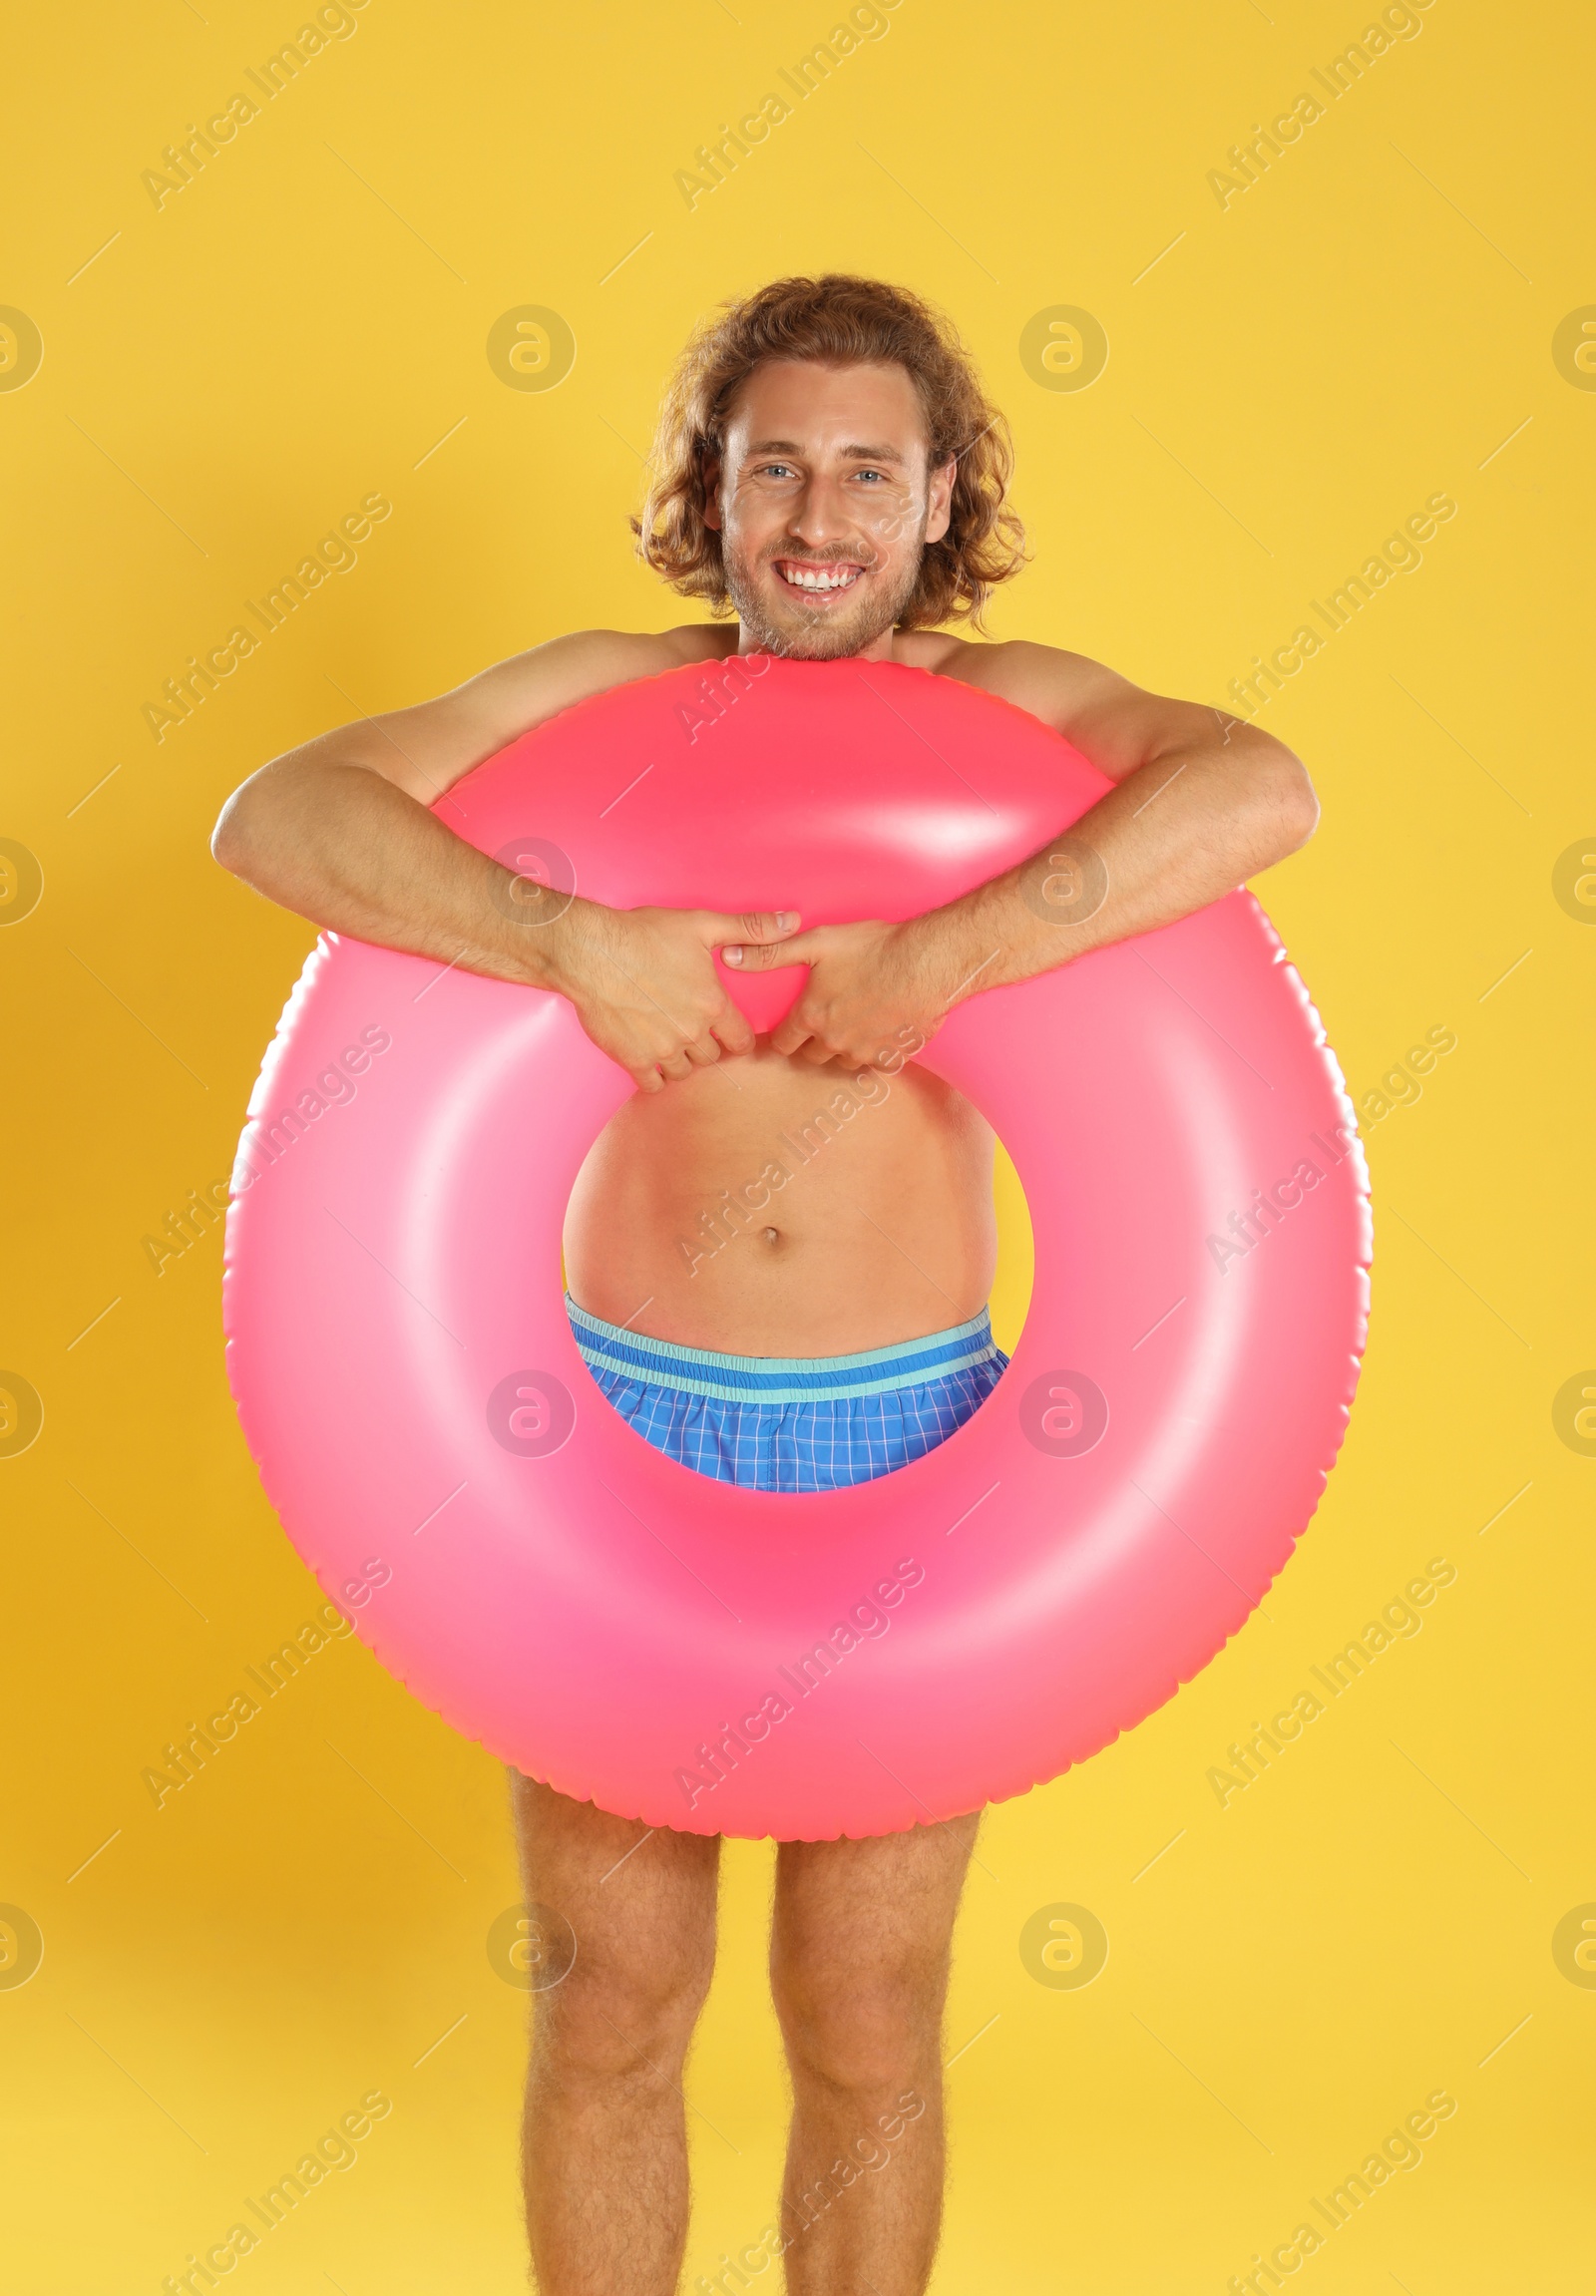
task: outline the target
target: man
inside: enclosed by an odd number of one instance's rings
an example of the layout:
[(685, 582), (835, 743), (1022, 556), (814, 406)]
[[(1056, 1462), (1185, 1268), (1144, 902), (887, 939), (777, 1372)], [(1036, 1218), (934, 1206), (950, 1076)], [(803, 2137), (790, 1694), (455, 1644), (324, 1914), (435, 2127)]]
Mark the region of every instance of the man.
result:
[[(434, 700), (316, 738), (259, 770), (227, 801), (212, 842), (217, 859), (271, 898), (336, 931), (567, 995), (588, 1033), (639, 1086), (589, 1155), (567, 1214), (566, 1260), (575, 1335), (600, 1385), (643, 1436), (699, 1472), (776, 1489), (817, 1489), (886, 1472), (947, 1436), (1001, 1374), (985, 1308), (995, 1267), (991, 1132), (962, 1096), (890, 1049), (929, 1040), (954, 1003), (1188, 915), (1302, 845), (1318, 818), (1306, 772), (1280, 743), (1209, 708), (1154, 696), (1082, 656), (1035, 643), (970, 644), (940, 626), (973, 615), (1021, 563), (1005, 432), (947, 323), (902, 289), (830, 275), (777, 282), (727, 309), (687, 349), (665, 402), (638, 550), (676, 587), (738, 617), (638, 635), (596, 630), (551, 640)], [(426, 810), (455, 780), (531, 726), (611, 685), (740, 651), (902, 662), (999, 694), (1064, 734), (1116, 784), (1056, 847), (924, 918), (801, 929), (801, 918), (607, 909), (551, 897), (541, 931), (516, 923), (507, 874)], [(679, 2275), (688, 2217), (682, 2066), (712, 1971), (719, 1839), (639, 1826), (512, 1772), (526, 1898), (570, 1921), (578, 1946), (570, 1972), (540, 1997), (526, 2101), (525, 2182), (530, 2243), (543, 2296), (670, 2296)], [(779, 2255), (798, 2296), (919, 2296), (932, 2268), (943, 2192), (941, 2027), (954, 1919), (981, 1812), (879, 1839), (778, 1844), (770, 1977), (792, 2078), (794, 2112), (780, 2219), (721, 2274), (726, 2288), (751, 2286)], [(891, 1067), (891, 1092), (772, 1197), (762, 1225), (702, 1251), (702, 1213), (759, 1167), (773, 1136), (812, 1115), (820, 1068)], [(756, 1042), (713, 958), (733, 967), (808, 965), (787, 1019)], [(727, 1356), (762, 1384), (753, 1401), (720, 1394)]]

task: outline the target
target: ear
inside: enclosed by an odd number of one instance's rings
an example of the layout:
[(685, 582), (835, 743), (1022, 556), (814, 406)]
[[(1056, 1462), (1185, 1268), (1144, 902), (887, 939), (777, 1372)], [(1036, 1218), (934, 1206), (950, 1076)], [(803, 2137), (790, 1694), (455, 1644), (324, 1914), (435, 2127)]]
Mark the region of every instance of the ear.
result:
[(928, 494), (928, 513), (925, 538), (926, 545), (935, 544), (947, 534), (951, 521), (951, 500), (958, 468), (957, 457), (951, 456), (945, 463), (931, 473)]
[(718, 492), (721, 475), (721, 465), (717, 457), (705, 451), (701, 459), (702, 482), (704, 491), (703, 524), (711, 531), (720, 531), (722, 523), (718, 502)]

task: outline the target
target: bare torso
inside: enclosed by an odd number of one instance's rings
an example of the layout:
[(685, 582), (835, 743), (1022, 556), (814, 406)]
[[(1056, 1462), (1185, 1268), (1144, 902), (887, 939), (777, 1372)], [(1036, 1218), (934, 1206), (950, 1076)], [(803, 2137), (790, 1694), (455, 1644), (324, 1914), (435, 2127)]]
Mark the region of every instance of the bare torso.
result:
[(988, 1299), (996, 1266), (992, 1130), (971, 1103), (924, 1068), (909, 1062), (895, 1076), (854, 1072), (776, 1054), (762, 1038), (756, 1052), (701, 1069), (657, 1096), (637, 1093), (624, 1105), (590, 1152), (573, 1193), (564, 1236), (568, 1285), (579, 1307), (651, 1338), (737, 1354), (807, 1356), (860, 1352), (944, 1330), (977, 1315)]
[[(571, 1199), (564, 1240), (568, 1288), (580, 1308), (640, 1334), (681, 1344), (746, 1355), (813, 1356), (864, 1351), (945, 1330), (978, 1314), (990, 1296), (997, 1258), (992, 1129), (969, 1101), (918, 1063), (854, 1084), (855, 1071), (773, 1053), (762, 1037), (757, 1052), (703, 1068), (660, 1094), (634, 1094), (605, 1129), (585, 1162)], [(980, 649), (919, 633), (898, 638), (898, 656), (924, 668), (957, 671)], [(693, 630), (707, 654), (735, 650), (735, 630)]]

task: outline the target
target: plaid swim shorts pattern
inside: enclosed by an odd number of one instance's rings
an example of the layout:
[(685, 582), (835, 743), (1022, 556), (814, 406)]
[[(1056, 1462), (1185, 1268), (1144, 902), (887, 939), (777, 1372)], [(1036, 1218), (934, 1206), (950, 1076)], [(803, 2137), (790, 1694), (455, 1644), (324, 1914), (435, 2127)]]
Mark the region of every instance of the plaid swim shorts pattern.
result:
[(993, 1340), (989, 1311), (942, 1333), (863, 1353), (813, 1358), (750, 1357), (686, 1347), (629, 1333), (582, 1310), (567, 1295), (567, 1308), (579, 1349), (601, 1391), (638, 1434), (661, 1452), (701, 1474), (746, 1488), (787, 1493), (813, 1493), (869, 1481), (936, 1449), (981, 1406), (1009, 1362)]

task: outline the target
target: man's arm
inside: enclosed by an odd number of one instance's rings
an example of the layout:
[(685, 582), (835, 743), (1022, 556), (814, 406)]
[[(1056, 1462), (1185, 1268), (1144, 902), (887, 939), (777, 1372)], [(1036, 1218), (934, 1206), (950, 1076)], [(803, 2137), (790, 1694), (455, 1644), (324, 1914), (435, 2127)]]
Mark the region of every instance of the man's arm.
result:
[[(759, 945), (793, 929), (774, 919), (646, 909), (618, 912), (582, 899), (547, 896), (469, 845), (447, 826), (447, 791), (462, 775), (530, 728), (590, 695), (718, 651), (717, 632), (690, 626), (651, 638), (598, 630), (566, 636), (495, 666), (437, 699), (323, 734), (263, 766), (228, 797), (210, 842), (215, 860), (268, 898), (332, 931), (569, 996), (587, 1032), (647, 1091), (753, 1043), (747, 1022), (720, 986), (710, 952), (730, 938)], [(427, 810), (442, 797), (444, 820)]]
[(1090, 949), (1161, 927), (1210, 904), (1304, 844), (1318, 822), (1318, 803), (1302, 762), (1275, 738), (1209, 707), (1151, 694), (1085, 658), (1034, 645), (971, 646), (944, 639), (926, 665), (992, 690), (1051, 724), (1114, 782), (1116, 786), (1040, 853), (947, 906), (899, 925), (867, 924), (817, 928), (771, 950), (725, 951), (728, 964), (811, 963), (808, 986), (771, 1041), (812, 1061), (871, 1061), (909, 1025), (929, 1039), (951, 1008), (969, 996), (1054, 968)]

